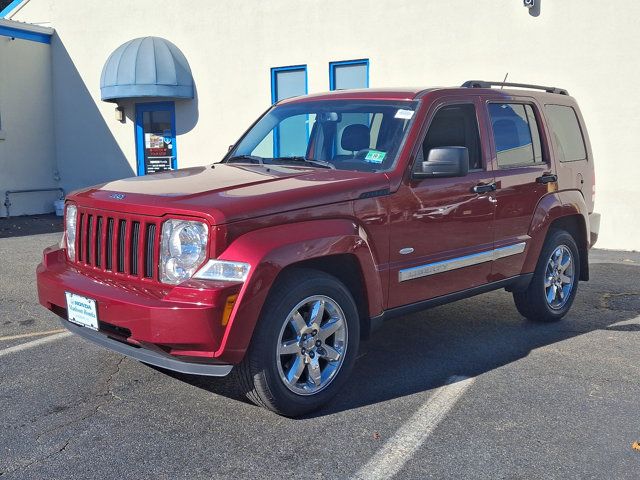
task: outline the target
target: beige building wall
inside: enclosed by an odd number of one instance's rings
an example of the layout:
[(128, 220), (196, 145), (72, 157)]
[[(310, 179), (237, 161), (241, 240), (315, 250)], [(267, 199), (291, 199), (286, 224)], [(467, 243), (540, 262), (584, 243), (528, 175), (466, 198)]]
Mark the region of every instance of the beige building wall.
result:
[(596, 209), (603, 214), (599, 247), (640, 250), (640, 215), (635, 207), (639, 199), (640, 163), (634, 150), (640, 126), (640, 99), (634, 86), (640, 74), (637, 49), (640, 39), (636, 25), (640, 12), (638, 1), (590, 2), (575, 0), (543, 0), (540, 17), (530, 16), (520, 0), (380, 0), (373, 2), (366, 0), (194, 0), (187, 2), (140, 0), (129, 2), (31, 0), (12, 18), (32, 22), (49, 22), (58, 32), (52, 43), (58, 154), (63, 186), (75, 187), (132, 173), (136, 168), (132, 105), (126, 105), (128, 120), (123, 124), (114, 120), (113, 104), (100, 102), (99, 80), (101, 69), (110, 53), (125, 41), (142, 36), (161, 36), (175, 43), (189, 59), (197, 89), (197, 100), (176, 103), (178, 163), (182, 167), (217, 161), (244, 130), (270, 103), (270, 67), (307, 64), (310, 93), (329, 89), (329, 61), (370, 58), (370, 87), (457, 85), (468, 79), (501, 80), (508, 71), (510, 81), (556, 85), (567, 89), (578, 99), (588, 126), (595, 157), (597, 182)]
[[(58, 187), (55, 154), (55, 140), (52, 103), (53, 93), (51, 86), (51, 58), (49, 45), (0, 35), (0, 216), (6, 216), (5, 195), (6, 190), (15, 190)], [(60, 197), (56, 191), (10, 195), (10, 215), (34, 214), (53, 211), (53, 201)]]

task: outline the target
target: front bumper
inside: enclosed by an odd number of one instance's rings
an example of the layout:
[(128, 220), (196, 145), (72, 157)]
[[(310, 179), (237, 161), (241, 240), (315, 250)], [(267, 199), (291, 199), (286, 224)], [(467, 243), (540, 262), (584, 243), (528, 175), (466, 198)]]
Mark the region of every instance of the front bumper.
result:
[[(64, 250), (53, 247), (45, 250), (43, 261), (37, 268), (37, 281), (39, 300), (41, 304), (64, 319), (63, 324), (71, 331), (98, 344), (147, 363), (178, 372), (220, 376), (228, 375), (233, 363), (237, 363), (237, 354), (230, 360), (225, 354), (225, 349), (221, 347), (225, 329), (221, 321), (227, 298), (238, 293), (242, 285), (207, 282), (195, 282), (172, 286), (149, 282), (142, 282), (138, 279), (112, 278), (86, 268), (80, 268), (66, 261)], [(68, 322), (65, 292), (69, 291), (96, 300), (99, 331), (94, 331)]]
[(229, 374), (234, 366), (230, 365), (199, 363), (189, 362), (177, 359), (168, 354), (161, 352), (133, 346), (114, 339), (103, 333), (84, 327), (76, 325), (67, 320), (61, 319), (61, 323), (70, 331), (96, 344), (144, 363), (181, 373), (200, 375), (224, 377)]

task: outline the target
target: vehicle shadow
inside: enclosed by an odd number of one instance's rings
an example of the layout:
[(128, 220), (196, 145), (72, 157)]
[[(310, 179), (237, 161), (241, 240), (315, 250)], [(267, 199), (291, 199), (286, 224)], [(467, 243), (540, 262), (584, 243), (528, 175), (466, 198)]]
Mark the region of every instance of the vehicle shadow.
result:
[[(563, 321), (550, 324), (530, 322), (521, 317), (516, 310), (510, 294), (503, 291), (493, 292), (390, 321), (372, 335), (371, 339), (361, 344), (360, 355), (349, 382), (329, 405), (304, 418), (319, 417), (365, 406), (429, 390), (444, 385), (450, 377), (457, 375), (474, 377), (526, 357), (533, 350), (597, 330), (610, 330), (622, 332), (638, 332), (640, 328), (637, 324), (613, 325), (640, 316), (640, 268), (631, 265), (599, 264), (591, 267), (592, 281), (580, 284), (578, 295), (570, 313)], [(245, 402), (241, 393), (236, 389), (232, 378), (218, 379), (171, 374), (176, 378), (214, 393)], [(612, 295), (627, 295), (636, 301), (612, 305), (605, 300)]]

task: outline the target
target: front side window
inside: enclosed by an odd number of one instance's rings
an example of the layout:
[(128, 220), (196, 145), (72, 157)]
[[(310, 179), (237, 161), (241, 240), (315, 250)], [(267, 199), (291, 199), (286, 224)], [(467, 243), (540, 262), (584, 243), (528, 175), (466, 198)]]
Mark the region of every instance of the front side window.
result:
[(505, 168), (538, 164), (543, 162), (542, 152), (539, 132), (532, 106), (524, 104), (491, 103), (488, 105), (497, 157), (498, 166)]
[(475, 107), (472, 103), (446, 106), (437, 111), (430, 125), (422, 146), (422, 157), (418, 156), (418, 166), (423, 159), (427, 159), (431, 149), (438, 147), (466, 147), (469, 154), (469, 170), (477, 170), (483, 168), (479, 133)]
[(308, 101), (277, 105), (264, 115), (238, 143), (226, 157), (225, 162), (239, 162), (273, 164), (305, 164), (309, 166), (364, 171), (385, 171), (393, 166), (413, 118), (418, 103), (410, 101), (334, 100), (320, 102)]
[(576, 114), (573, 108), (567, 106), (553, 105), (547, 105), (545, 109), (550, 123), (558, 158), (562, 162), (586, 160), (586, 149)]

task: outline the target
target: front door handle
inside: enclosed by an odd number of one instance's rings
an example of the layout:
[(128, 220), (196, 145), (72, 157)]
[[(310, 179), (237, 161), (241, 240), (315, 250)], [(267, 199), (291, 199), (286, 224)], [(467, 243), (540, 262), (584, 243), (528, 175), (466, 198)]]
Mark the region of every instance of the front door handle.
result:
[(495, 182), (492, 183), (486, 184), (479, 184), (473, 187), (472, 190), (475, 193), (486, 193), (497, 190), (497, 186)]
[(545, 173), (541, 176), (536, 178), (536, 182), (538, 183), (545, 184), (553, 182), (556, 182), (558, 179), (557, 175), (549, 173)]

